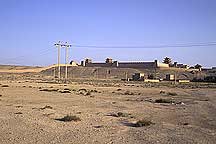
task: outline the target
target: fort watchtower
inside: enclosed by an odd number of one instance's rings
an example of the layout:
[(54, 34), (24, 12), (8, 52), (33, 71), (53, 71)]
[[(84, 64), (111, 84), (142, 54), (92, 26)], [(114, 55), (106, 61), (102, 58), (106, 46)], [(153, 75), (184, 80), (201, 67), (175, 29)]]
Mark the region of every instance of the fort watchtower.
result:
[(112, 59), (111, 58), (107, 58), (105, 62), (108, 63), (112, 63)]

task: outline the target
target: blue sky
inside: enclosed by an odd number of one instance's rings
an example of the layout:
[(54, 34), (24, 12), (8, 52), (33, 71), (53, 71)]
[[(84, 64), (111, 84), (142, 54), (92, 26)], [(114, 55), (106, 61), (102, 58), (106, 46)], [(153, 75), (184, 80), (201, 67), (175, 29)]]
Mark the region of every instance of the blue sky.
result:
[[(166, 45), (207, 42), (216, 42), (216, 0), (0, 0), (0, 47), (1, 51), (0, 56), (0, 64), (36, 65), (46, 66), (57, 62), (57, 52), (54, 43), (60, 40), (69, 42), (73, 45), (87, 45), (110, 46), (137, 46), (160, 45)], [(72, 46), (70, 50), (70, 60), (79, 61), (87, 57), (91, 58), (95, 61), (103, 61), (107, 57), (111, 57), (116, 60), (123, 61), (151, 61), (155, 59), (162, 61), (163, 57), (167, 56), (171, 57), (175, 61), (192, 65), (198, 63), (206, 67), (216, 66), (216, 46), (173, 48), (146, 48), (140, 49), (130, 48), (132, 49), (115, 48), (111, 49), (107, 48), (80, 48)], [(64, 61), (64, 51), (62, 48), (62, 64)]]

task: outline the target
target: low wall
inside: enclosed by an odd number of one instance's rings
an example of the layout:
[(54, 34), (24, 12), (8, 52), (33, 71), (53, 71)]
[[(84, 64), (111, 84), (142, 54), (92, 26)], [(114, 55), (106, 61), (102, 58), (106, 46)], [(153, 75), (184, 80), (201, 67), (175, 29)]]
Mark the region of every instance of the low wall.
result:
[(151, 69), (156, 68), (156, 63), (154, 62), (119, 62), (118, 65), (119, 68), (142, 68)]
[(88, 67), (116, 67), (118, 66), (114, 63), (86, 63), (85, 66)]

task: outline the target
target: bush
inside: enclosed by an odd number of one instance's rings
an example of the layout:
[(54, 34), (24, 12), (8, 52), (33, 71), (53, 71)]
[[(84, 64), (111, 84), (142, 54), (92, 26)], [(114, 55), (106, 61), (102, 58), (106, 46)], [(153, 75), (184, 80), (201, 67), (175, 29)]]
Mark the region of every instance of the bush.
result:
[(80, 89), (77, 91), (82, 91), (87, 92), (87, 89), (82, 88), (84, 89)]
[(63, 89), (66, 91), (70, 91), (70, 89), (68, 88)]
[(160, 94), (165, 94), (166, 92), (162, 90), (161, 89)]
[(91, 95), (91, 92), (89, 91), (85, 94), (86, 96)]
[(66, 122), (75, 121), (76, 122), (77, 121), (81, 121), (81, 119), (80, 118), (76, 116), (67, 115), (62, 118), (56, 119), (55, 120)]
[(16, 112), (18, 113), (13, 113), (16, 114), (24, 114), (21, 112)]
[(134, 95), (134, 93), (129, 91), (127, 91), (123, 94), (128, 95)]
[(2, 85), (2, 87), (9, 87), (9, 85)]
[(40, 91), (52, 92), (56, 92), (60, 89), (40, 89)]
[(140, 120), (136, 122), (133, 126), (136, 127), (151, 126), (150, 125), (154, 124), (154, 123), (148, 120), (146, 120), (142, 119), (144, 120)]
[(61, 93), (72, 93), (68, 90), (64, 90), (62, 91), (58, 91)]
[(174, 96), (176, 96), (178, 94), (174, 92), (168, 92), (167, 95)]
[(173, 103), (175, 102), (169, 99), (157, 99), (156, 98), (155, 103)]
[(42, 110), (47, 109), (51, 109), (54, 108), (48, 105), (44, 106), (46, 107), (40, 108)]
[(130, 114), (131, 116), (131, 114), (120, 112), (116, 113), (113, 113), (108, 116), (119, 117), (128, 117)]
[(97, 93), (99, 91), (95, 90), (91, 90), (90, 92), (94, 92)]

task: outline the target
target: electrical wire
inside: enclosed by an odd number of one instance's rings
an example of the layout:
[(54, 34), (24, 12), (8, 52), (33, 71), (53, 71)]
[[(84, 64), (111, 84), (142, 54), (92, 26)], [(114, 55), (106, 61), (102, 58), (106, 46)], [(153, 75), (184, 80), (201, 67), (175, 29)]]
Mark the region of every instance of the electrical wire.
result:
[(88, 45), (72, 45), (72, 47), (83, 48), (90, 48), (105, 49), (122, 49), (120, 48), (127, 49), (133, 48), (136, 49), (143, 49), (147, 48), (145, 49), (152, 48), (182, 48), (189, 47), (187, 48), (192, 47), (197, 47), (212, 46), (216, 46), (216, 42), (207, 42), (203, 43), (194, 43), (180, 44), (164, 45), (154, 45), (138, 46), (104, 46)]

